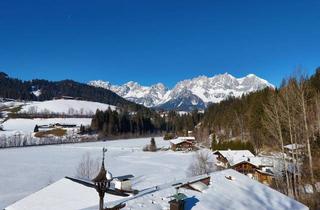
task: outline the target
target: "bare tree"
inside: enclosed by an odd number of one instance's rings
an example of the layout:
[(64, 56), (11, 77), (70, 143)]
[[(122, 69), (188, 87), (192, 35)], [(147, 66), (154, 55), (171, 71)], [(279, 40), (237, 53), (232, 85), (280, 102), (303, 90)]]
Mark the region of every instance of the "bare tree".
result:
[(206, 150), (200, 150), (196, 152), (194, 156), (193, 161), (189, 166), (187, 172), (187, 176), (193, 176), (205, 174), (215, 171), (216, 169), (215, 165), (213, 163), (213, 157), (210, 151)]
[[(284, 124), (287, 128), (289, 133), (289, 137), (291, 145), (298, 145), (295, 141), (294, 134), (293, 122), (294, 117), (293, 113), (296, 109), (297, 111), (295, 100), (296, 102), (296, 96), (294, 93), (293, 88), (294, 90), (293, 80), (289, 80), (287, 86), (282, 90), (281, 94), (284, 101), (284, 112), (283, 117), (285, 122)], [(297, 172), (296, 167), (298, 167), (298, 163), (297, 159), (298, 157), (295, 151), (297, 150), (293, 149), (291, 155), (292, 161), (294, 166), (293, 175), (293, 181), (292, 185), (293, 191), (294, 196), (297, 197), (298, 195), (298, 187)]]
[(309, 88), (307, 84), (307, 81), (305, 76), (300, 76), (300, 77), (295, 90), (298, 97), (297, 104), (300, 106), (302, 115), (303, 117), (303, 121), (302, 121), (304, 128), (304, 140), (307, 147), (307, 150), (309, 162), (309, 171), (311, 178), (311, 182), (314, 183), (313, 165), (311, 149), (310, 140), (310, 131), (307, 112), (308, 107), (307, 106), (308, 98), (308, 94), (309, 94), (311, 90)]
[(276, 93), (273, 93), (270, 97), (268, 103), (264, 105), (264, 109), (265, 117), (263, 121), (263, 125), (267, 130), (275, 139), (279, 141), (282, 154), (282, 156), (284, 167), (284, 172), (286, 183), (287, 189), (287, 193), (288, 195), (292, 195), (292, 191), (290, 190), (290, 186), (288, 173), (287, 169), (287, 163), (285, 159), (284, 145), (283, 128), (281, 122), (281, 113), (283, 109), (283, 105), (282, 102), (279, 97)]
[(100, 167), (99, 161), (98, 159), (94, 160), (91, 156), (90, 153), (87, 153), (83, 155), (80, 161), (76, 171), (76, 176), (79, 178), (93, 179), (97, 174), (99, 171), (99, 165)]

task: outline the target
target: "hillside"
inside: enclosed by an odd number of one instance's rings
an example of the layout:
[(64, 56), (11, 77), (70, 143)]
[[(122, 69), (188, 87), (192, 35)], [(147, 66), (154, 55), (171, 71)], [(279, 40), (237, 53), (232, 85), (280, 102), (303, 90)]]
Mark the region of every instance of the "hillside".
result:
[(132, 102), (126, 100), (121, 97), (112, 91), (101, 88), (98, 88), (70, 80), (56, 81), (39, 80), (37, 79), (29, 81), (23, 81), (18, 79), (10, 78), (6, 73), (0, 72), (0, 98), (6, 98), (23, 100), (30, 101), (42, 101), (51, 100), (57, 98), (61, 98), (65, 96), (72, 98), (108, 104), (120, 107), (127, 107), (132, 110), (143, 109), (143, 107)]

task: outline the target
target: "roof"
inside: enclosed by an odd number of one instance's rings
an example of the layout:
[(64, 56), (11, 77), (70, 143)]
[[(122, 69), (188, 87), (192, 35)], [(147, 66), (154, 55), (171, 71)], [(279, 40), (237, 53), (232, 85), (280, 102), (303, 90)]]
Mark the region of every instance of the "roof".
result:
[(220, 154), (225, 158), (226, 158), (230, 165), (233, 165), (239, 163), (248, 159), (249, 158), (251, 158), (256, 157), (248, 150), (218, 150), (213, 153), (215, 154)]
[[(42, 209), (51, 210), (78, 210), (95, 205), (97, 205), (98, 194), (95, 189), (83, 186), (68, 179), (64, 178), (28, 196), (5, 208), (5, 210), (44, 210)], [(105, 199), (112, 200), (116, 200), (122, 198), (114, 195), (106, 194)]]
[(286, 145), (283, 147), (289, 150), (301, 149), (305, 147), (305, 145), (299, 144), (290, 144)]
[(261, 164), (260, 160), (256, 158), (244, 158), (246, 159), (241, 160), (243, 159), (236, 160), (230, 163), (230, 166), (235, 166), (241, 164), (247, 163), (252, 165), (258, 168), (259, 168), (259, 167)]
[(115, 180), (122, 181), (128, 180), (133, 178), (135, 176), (131, 175), (126, 175), (122, 176), (114, 177)]
[(178, 139), (183, 139), (191, 141), (195, 141), (195, 137), (191, 136), (185, 136), (181, 137), (178, 137)]
[(207, 189), (208, 189), (208, 185), (207, 185), (200, 181), (197, 182), (189, 184), (189, 186), (193, 189), (198, 191), (201, 192)]
[(256, 171), (262, 174), (270, 176), (274, 176), (274, 173), (270, 170), (261, 170), (257, 169)]
[[(245, 210), (250, 209), (269, 210), (273, 209), (282, 210), (288, 209), (305, 210), (309, 208), (285, 195), (270, 188), (250, 178), (231, 169), (211, 173), (211, 186), (202, 193), (191, 190), (183, 189), (179, 190), (188, 197), (185, 205), (192, 206), (192, 210), (206, 210), (210, 209), (229, 210)], [(95, 190), (78, 184), (64, 178), (4, 209), (9, 210), (43, 210), (44, 208), (47, 210), (97, 210), (98, 198)], [(150, 200), (159, 198), (154, 205), (164, 206), (169, 204), (167, 199), (162, 199), (171, 195), (174, 190), (166, 190), (154, 193), (151, 197), (141, 197), (139, 201), (129, 201), (128, 205), (133, 206), (135, 210), (140, 209), (152, 209)], [(108, 194), (106, 200), (110, 201), (120, 199), (120, 197), (114, 196)], [(226, 179), (230, 176), (234, 178), (232, 180)], [(194, 202), (196, 200), (196, 206)]]
[(228, 163), (232, 166), (234, 166), (241, 163), (248, 163), (257, 167), (264, 167), (268, 166), (272, 167), (273, 165), (273, 161), (266, 157), (255, 156), (253, 157), (239, 157), (238, 159), (236, 158), (234, 159), (230, 162)]
[(170, 140), (170, 143), (174, 144), (178, 144), (188, 141), (195, 141), (195, 137), (180, 137)]

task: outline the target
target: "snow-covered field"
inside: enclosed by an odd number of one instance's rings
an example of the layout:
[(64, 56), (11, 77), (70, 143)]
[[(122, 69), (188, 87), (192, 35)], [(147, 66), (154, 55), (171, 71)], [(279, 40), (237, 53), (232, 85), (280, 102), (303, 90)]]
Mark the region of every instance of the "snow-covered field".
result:
[[(188, 166), (188, 162), (192, 157), (192, 153), (177, 153), (170, 151), (162, 151), (158, 153), (142, 152), (143, 146), (151, 141), (147, 138), (143, 139), (136, 139), (89, 143), (46, 146), (22, 148), (0, 149), (0, 209), (1, 209), (22, 198), (62, 178), (67, 175), (71, 176), (75, 174), (76, 167), (84, 154), (90, 153), (93, 158), (101, 158), (101, 148), (105, 146), (108, 148), (106, 166), (111, 170), (114, 175), (132, 174), (139, 178), (141, 187), (145, 187), (156, 184), (159, 184), (165, 180), (173, 180), (177, 178), (185, 177), (185, 171)], [(157, 147), (166, 147), (170, 144), (161, 138), (156, 138)]]
[[(53, 100), (38, 102), (39, 101), (27, 102), (4, 102), (0, 103), (0, 107), (5, 107), (11, 109), (21, 106), (19, 113), (32, 114), (54, 114), (68, 116), (68, 118), (44, 118), (24, 119), (14, 118), (4, 120), (8, 115), (8, 111), (2, 111), (2, 117), (4, 117), (0, 119), (0, 126), (3, 127), (4, 131), (0, 131), (0, 135), (12, 136), (18, 133), (20, 134), (29, 135), (33, 132), (35, 125), (46, 125), (59, 123), (62, 124), (76, 124), (77, 126), (84, 125), (91, 125), (91, 118), (86, 117), (94, 115), (97, 109), (102, 110), (106, 110), (110, 107), (113, 111), (117, 107), (106, 104), (96, 102), (77, 100), (57, 99), (59, 100)], [(83, 118), (75, 118), (72, 116), (83, 116)]]
[[(102, 142), (23, 148), (6, 149), (0, 150), (0, 209), (4, 208), (18, 200), (20, 201), (10, 206), (7, 210), (28, 210), (33, 209), (40, 210), (47, 205), (52, 209), (64, 209), (68, 210), (75, 209), (97, 209), (98, 198), (95, 191), (65, 179), (60, 179), (66, 176), (73, 176), (79, 162), (83, 155), (89, 153), (92, 157), (101, 160), (102, 147), (107, 147), (106, 166), (115, 176), (129, 174), (134, 174), (133, 185), (134, 189), (144, 189), (153, 186), (170, 182), (175, 182), (186, 177), (187, 170), (194, 157), (194, 152), (187, 153), (170, 151), (146, 152), (142, 151), (143, 146), (150, 142), (150, 138)], [(272, 209), (308, 209), (306, 207), (256, 181), (233, 170), (227, 170), (211, 173), (211, 186), (202, 193), (181, 189), (188, 197), (186, 209), (204, 210), (219, 209), (223, 210), (228, 209), (236, 210), (253, 209), (267, 210)], [(144, 196), (127, 203), (126, 210), (140, 210), (144, 209), (163, 210), (168, 209), (170, 196), (176, 193), (174, 187), (166, 190)], [(156, 137), (157, 147), (169, 147), (169, 142)], [(58, 180), (61, 180), (48, 187), (36, 193), (33, 193)], [(233, 181), (225, 178), (229, 176), (233, 176)], [(24, 196), (29, 196), (22, 200)]]
[(26, 119), (22, 119), (18, 118), (16, 119), (10, 119), (4, 122), (3, 125), (3, 129), (6, 131), (2, 132), (0, 130), (0, 134), (14, 133), (18, 131), (23, 133), (28, 134), (34, 131), (35, 125), (46, 125), (58, 123), (63, 124), (76, 124), (77, 126), (84, 125), (90, 125), (91, 123), (91, 118), (42, 118)]
[(95, 113), (97, 109), (102, 110), (106, 110), (110, 107), (113, 111), (116, 107), (111, 105), (95, 102), (78, 100), (57, 99), (59, 100), (53, 100), (38, 102), (29, 102), (25, 105), (22, 108), (21, 113), (28, 113), (32, 114), (37, 113), (52, 113), (59, 114), (76, 115), (74, 114), (81, 115), (91, 115)]

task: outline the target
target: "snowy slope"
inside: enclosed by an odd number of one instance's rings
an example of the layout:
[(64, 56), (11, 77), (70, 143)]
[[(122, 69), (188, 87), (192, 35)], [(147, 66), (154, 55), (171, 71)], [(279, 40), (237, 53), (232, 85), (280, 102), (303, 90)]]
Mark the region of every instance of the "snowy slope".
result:
[(83, 125), (90, 125), (91, 123), (91, 118), (37, 118), (29, 119), (11, 118), (13, 119), (9, 119), (2, 124), (5, 131), (0, 131), (0, 135), (19, 132), (27, 134), (31, 133), (34, 131), (35, 125), (47, 125), (59, 123), (60, 124), (74, 124), (78, 126)]
[[(0, 188), (0, 209), (10, 206), (6, 210), (42, 210), (45, 206), (47, 210), (54, 210), (97, 209), (98, 198), (95, 191), (62, 178), (67, 175), (71, 176), (75, 174), (76, 167), (83, 154), (90, 153), (93, 159), (101, 158), (101, 148), (105, 145), (108, 149), (106, 163), (107, 168), (115, 175), (134, 174), (133, 187), (137, 189), (144, 189), (156, 185), (170, 182), (185, 178), (187, 169), (194, 156), (193, 152), (187, 153), (168, 151), (160, 151), (155, 153), (143, 152), (142, 149), (145, 144), (150, 142), (149, 138), (122, 140), (116, 141), (61, 145), (25, 148), (0, 150), (0, 167), (7, 170), (0, 170), (0, 187), (10, 183), (10, 188)], [(187, 209), (198, 210), (218, 209), (220, 210), (229, 209), (233, 210), (256, 209), (264, 210), (269, 209), (308, 209), (305, 206), (251, 179), (232, 170), (211, 173), (211, 187), (202, 193), (186, 190), (181, 191), (189, 196)], [(129, 202), (124, 210), (165, 209), (169, 207), (169, 196), (175, 194), (175, 189), (168, 189)], [(169, 147), (169, 142), (156, 137), (156, 144), (160, 147)], [(235, 177), (234, 181), (227, 180), (224, 176), (231, 176)], [(55, 181), (59, 181), (46, 188), (40, 189)], [(113, 201), (116, 197), (107, 197), (108, 201)], [(16, 200), (21, 200), (13, 204)]]
[(110, 107), (113, 111), (116, 107), (111, 105), (95, 102), (78, 100), (72, 100), (60, 99), (58, 100), (53, 100), (38, 102), (30, 102), (23, 106), (21, 111), (19, 112), (23, 113), (27, 113), (31, 114), (38, 113), (53, 113), (57, 114), (78, 115), (93, 115), (96, 111), (98, 109), (102, 110), (106, 110)]
[[(186, 201), (186, 208), (196, 210), (207, 210), (212, 209), (227, 210), (271, 209), (283, 210), (287, 209), (304, 210), (309, 209), (302, 204), (288, 197), (237, 172), (232, 169), (211, 173), (212, 184), (207, 190), (202, 193), (189, 190), (180, 190), (189, 197)], [(62, 179), (57, 182), (45, 188), (6, 208), (6, 210), (26, 210), (30, 209), (37, 210), (41, 210), (45, 204), (47, 210), (53, 210), (57, 209), (64, 210), (93, 210), (98, 209), (97, 202), (97, 194), (94, 189), (88, 188), (66, 179)], [(123, 210), (129, 210), (156, 209), (161, 210), (168, 207), (168, 196), (172, 195), (172, 191), (166, 190), (161, 192), (157, 192), (152, 196), (148, 196), (142, 197), (137, 200), (129, 201)], [(105, 201), (112, 202), (123, 198), (107, 194)], [(235, 178), (232, 182), (224, 177), (231, 176)], [(72, 192), (77, 192), (76, 194)]]
[(181, 81), (176, 84), (174, 88), (170, 90), (160, 83), (153, 85), (149, 87), (141, 85), (135, 82), (129, 82), (121, 86), (113, 85), (108, 82), (101, 81), (101, 80), (88, 82), (90, 85), (111, 90), (121, 96), (136, 103), (142, 104), (148, 107), (158, 107), (166, 109), (177, 109), (183, 111), (188, 111), (195, 108), (202, 109), (210, 103), (217, 103), (231, 96), (238, 97), (242, 95), (262, 89), (266, 87), (275, 87), (267, 81), (258, 77), (253, 73), (241, 78), (236, 78), (229, 74), (225, 73), (214, 76), (213, 77), (201, 76), (191, 79)]

